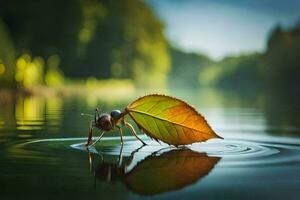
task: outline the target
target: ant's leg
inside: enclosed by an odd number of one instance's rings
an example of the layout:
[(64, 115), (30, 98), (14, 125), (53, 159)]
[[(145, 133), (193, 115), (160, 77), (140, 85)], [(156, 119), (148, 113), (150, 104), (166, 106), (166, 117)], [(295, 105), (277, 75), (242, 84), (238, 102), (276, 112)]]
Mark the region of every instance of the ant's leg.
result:
[(88, 146), (94, 146), (99, 140), (100, 142), (100, 140), (103, 136), (105, 132), (103, 131), (96, 141), (90, 145)]
[(117, 125), (116, 126), (119, 130), (120, 135), (121, 145), (120, 151), (118, 159), (118, 166), (122, 166), (121, 165), (123, 161), (122, 150), (123, 152), (123, 131), (121, 127)]
[(88, 151), (89, 167), (91, 173), (93, 169), (93, 158), (92, 153)]
[(85, 146), (89, 146), (92, 142), (93, 132), (93, 120), (90, 121), (90, 126), (88, 135), (87, 144), (86, 142)]
[(136, 133), (133, 126), (129, 123), (125, 121), (124, 120), (125, 125), (137, 139), (143, 143), (143, 145), (146, 145), (146, 143), (139, 138)]
[(121, 166), (123, 161), (123, 154), (122, 156), (123, 150), (123, 145), (121, 145), (121, 146), (118, 159), (118, 166)]
[(123, 131), (121, 127), (119, 126), (116, 127), (120, 130), (119, 131), (120, 135), (121, 145), (123, 145)]

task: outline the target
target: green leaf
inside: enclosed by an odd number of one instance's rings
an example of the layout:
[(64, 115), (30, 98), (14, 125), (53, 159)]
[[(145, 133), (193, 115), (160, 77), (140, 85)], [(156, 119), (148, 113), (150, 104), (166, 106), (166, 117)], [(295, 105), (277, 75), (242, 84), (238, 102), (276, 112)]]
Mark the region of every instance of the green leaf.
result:
[(142, 131), (147, 135), (154, 139), (162, 141), (168, 144), (175, 145), (175, 146), (188, 144), (205, 141), (212, 138), (221, 138), (210, 127), (204, 117), (197, 112), (194, 108), (183, 101), (169, 96), (153, 94), (145, 96), (138, 99), (126, 107), (126, 110), (131, 117)]

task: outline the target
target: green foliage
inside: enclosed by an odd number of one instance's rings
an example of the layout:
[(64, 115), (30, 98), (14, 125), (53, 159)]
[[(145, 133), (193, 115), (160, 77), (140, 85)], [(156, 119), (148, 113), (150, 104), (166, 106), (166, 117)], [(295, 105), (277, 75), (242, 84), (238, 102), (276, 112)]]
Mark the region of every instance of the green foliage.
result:
[(166, 39), (163, 34), (163, 28), (161, 24), (156, 18), (144, 2), (133, 0), (126, 0), (121, 2), (111, 1), (102, 2), (102, 6), (105, 11), (104, 17), (95, 30), (95, 35), (91, 40), (89, 44), (86, 44), (87, 56), (82, 58), (81, 62), (86, 63), (92, 69), (89, 75), (104, 78), (132, 78), (138, 87), (151, 86), (164, 86), (169, 68), (169, 58)]
[(64, 75), (62, 71), (61, 71), (59, 67), (60, 63), (60, 59), (58, 55), (53, 55), (49, 57), (47, 61), (47, 70), (45, 76), (45, 81), (46, 85), (51, 86), (59, 86), (63, 84), (64, 80)]
[(176, 88), (193, 88), (198, 87), (199, 83), (198, 76), (199, 72), (205, 68), (206, 66), (211, 64), (213, 62), (206, 56), (201, 54), (191, 53), (187, 53), (173, 47), (170, 47), (171, 63), (171, 69), (169, 83), (170, 86)]
[(219, 63), (213, 62), (215, 63), (213, 63), (200, 71), (199, 76), (199, 82), (201, 86), (216, 86), (219, 80), (222, 75), (223, 68), (222, 67)]
[(283, 30), (279, 27), (275, 28), (270, 37), (268, 43), (268, 48), (263, 59), (264, 63), (263, 73), (269, 75), (265, 77), (269, 87), (276, 88), (282, 90), (287, 90), (295, 92), (295, 91), (300, 92), (299, 88), (300, 82), (300, 23), (291, 30)]
[(41, 57), (46, 60), (53, 55), (57, 55), (61, 59), (59, 69), (57, 67), (48, 69), (48, 65), (45, 65), (45, 69), (48, 79), (53, 81), (53, 73), (57, 77), (61, 76), (60, 69), (67, 77), (76, 78), (87, 78), (92, 76), (103, 79), (113, 78), (124, 79), (133, 79), (136, 85), (140, 87), (157, 86), (164, 86), (166, 81), (169, 69), (169, 58), (167, 42), (163, 33), (163, 26), (144, 1), (134, 0), (115, 1), (113, 0), (102, 1), (94, 0), (79, 0), (75, 1), (71, 0), (62, 1), (58, 0), (52, 0), (36, 1), (32, 0), (24, 1), (12, 0), (3, 3), (0, 9), (1, 14), (15, 43), (18, 56), (28, 52), (34, 57)]
[[(49, 86), (57, 86), (61, 85), (64, 81), (64, 76), (59, 67), (59, 58), (56, 54), (49, 57), (46, 64), (42, 57), (33, 57), (28, 54), (23, 54), (16, 59), (16, 65), (15, 74), (14, 78), (18, 86), (24, 88), (22, 87), (28, 88), (39, 85), (45, 84)], [(45, 73), (45, 68), (47, 69)]]
[(94, 0), (45, 0), (41, 1), (29, 0), (25, 1), (12, 0), (2, 2), (0, 9), (0, 85), (18, 85), (24, 87), (29, 87), (39, 84), (46, 84), (50, 86), (57, 86), (64, 83), (64, 76), (71, 78), (87, 79), (93, 77), (100, 79), (132, 79), (136, 87), (164, 87), (170, 77), (168, 84), (172, 87), (190, 88), (199, 87), (199, 80), (201, 85), (217, 86), (229, 88), (241, 88), (254, 89), (266, 87), (286, 90), (299, 85), (300, 63), (299, 59), (300, 41), (300, 24), (289, 30), (284, 30), (279, 26), (275, 28), (268, 40), (268, 46), (264, 55), (254, 54), (227, 57), (218, 62), (214, 62), (204, 55), (184, 52), (169, 46), (163, 33), (164, 29), (163, 25), (144, 1), (136, 0), (126, 0), (120, 1), (108, 0), (104, 1)]
[(7, 28), (1, 18), (0, 19), (0, 84), (3, 85), (12, 85), (14, 81), (14, 73), (15, 63), (14, 65), (15, 57), (15, 50), (12, 39), (11, 38)]
[(16, 69), (15, 78), (19, 86), (24, 87), (30, 87), (43, 84), (44, 63), (44, 62), (43, 58), (39, 57), (34, 57), (33, 59), (30, 55), (26, 54), (24, 54), (18, 58), (16, 62)]
[(79, 1), (67, 0), (62, 1), (56, 0), (45, 0), (41, 1), (29, 0), (25, 1), (13, 0), (2, 2), (0, 12), (8, 28), (15, 43), (18, 55), (24, 53), (24, 50), (31, 53), (32, 57), (40, 56), (46, 59), (53, 54), (57, 54), (65, 59), (61, 60), (65, 65), (72, 64), (71, 62), (76, 54), (76, 50), (80, 21), (80, 10)]
[(98, 26), (99, 22), (106, 16), (107, 12), (106, 10), (100, 2), (96, 0), (86, 0), (81, 2), (81, 10), (82, 16), (80, 29), (78, 35), (78, 40), (79, 38), (78, 45), (78, 51), (79, 57), (83, 57), (86, 56), (86, 50), (87, 46), (95, 36), (97, 26)]
[(101, 88), (108, 88), (108, 90), (116, 89), (116, 88), (120, 89), (121, 88), (125, 91), (133, 90), (133, 86), (134, 88), (132, 81), (128, 79), (121, 79), (123, 80), (117, 79), (113, 79), (99, 80), (94, 77), (89, 77), (86, 81), (85, 83), (86, 87), (93, 90)]
[(204, 70), (200, 72), (200, 83), (203, 85), (213, 85), (221, 87), (232, 88), (246, 88), (251, 89), (261, 87), (262, 83), (261, 84), (262, 77), (260, 73), (260, 69), (261, 55), (254, 53), (256, 54), (243, 55), (232, 57), (227, 57), (220, 61), (215, 63)]
[(300, 91), (298, 85), (300, 85), (300, 23), (291, 30), (282, 30), (279, 26), (274, 29), (269, 38), (266, 52), (263, 54), (251, 54), (232, 57), (227, 57), (220, 61), (208, 67), (200, 73), (200, 83), (203, 85), (212, 85), (224, 88), (241, 89), (246, 90), (269, 89), (276, 90), (285, 94), (290, 93), (299, 93)]

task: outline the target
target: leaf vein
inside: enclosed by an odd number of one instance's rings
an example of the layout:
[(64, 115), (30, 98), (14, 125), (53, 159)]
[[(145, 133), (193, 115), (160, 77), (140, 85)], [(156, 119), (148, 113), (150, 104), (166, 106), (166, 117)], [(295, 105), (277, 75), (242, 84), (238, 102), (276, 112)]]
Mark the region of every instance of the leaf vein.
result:
[[(136, 110), (134, 110), (128, 109), (129, 112), (133, 112), (138, 113), (144, 115), (145, 115), (155, 118), (159, 120), (165, 121), (176, 125), (181, 126), (186, 128), (191, 129), (195, 131), (199, 132), (206, 135), (210, 135), (210, 133), (207, 133), (200, 130), (196, 129), (192, 127), (187, 126), (183, 124), (178, 123), (173, 121), (170, 121), (166, 119), (156, 116), (148, 114), (148, 113)], [(206, 123), (205, 119), (203, 122), (204, 123)], [(144, 119), (144, 116), (143, 117)], [(207, 125), (208, 127), (208, 124)]]

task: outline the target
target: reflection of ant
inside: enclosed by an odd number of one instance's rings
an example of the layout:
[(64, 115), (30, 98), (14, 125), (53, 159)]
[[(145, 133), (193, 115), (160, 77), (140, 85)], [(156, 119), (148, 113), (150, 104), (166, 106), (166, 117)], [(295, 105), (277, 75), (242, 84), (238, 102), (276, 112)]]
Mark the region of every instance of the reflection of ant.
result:
[(90, 172), (94, 171), (95, 181), (96, 184), (96, 179), (107, 182), (112, 182), (121, 178), (125, 176), (127, 171), (127, 167), (131, 164), (134, 158), (135, 153), (137, 153), (144, 145), (138, 148), (132, 152), (126, 162), (123, 162), (123, 154), (122, 156), (123, 149), (123, 145), (121, 145), (120, 151), (117, 162), (106, 162), (105, 163), (104, 158), (99, 152), (98, 156), (99, 155), (101, 159), (101, 163), (99, 164), (98, 164), (97, 168), (94, 168), (93, 163), (93, 156), (91, 152), (88, 153), (89, 158)]

